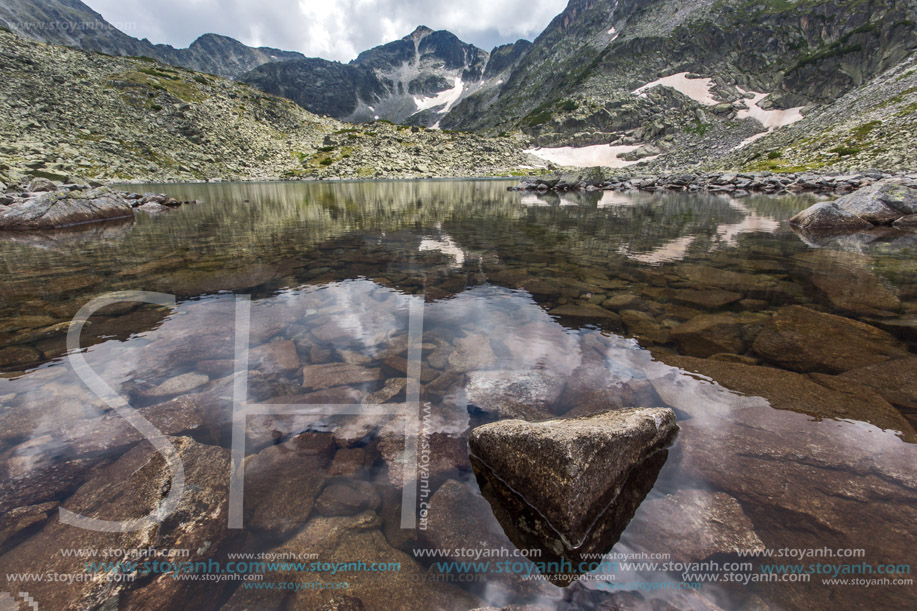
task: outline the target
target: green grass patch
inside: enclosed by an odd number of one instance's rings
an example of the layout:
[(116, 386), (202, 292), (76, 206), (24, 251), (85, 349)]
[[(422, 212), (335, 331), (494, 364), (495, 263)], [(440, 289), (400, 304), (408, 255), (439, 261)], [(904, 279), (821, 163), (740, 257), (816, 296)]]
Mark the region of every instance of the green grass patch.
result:
[(912, 103), (904, 108), (895, 115), (901, 117), (906, 117), (912, 114), (917, 113), (917, 103)]
[(744, 171), (758, 172), (767, 171), (778, 173), (798, 173), (811, 171), (819, 169), (823, 167), (826, 163), (814, 161), (807, 163), (792, 163), (784, 159), (781, 158), (777, 159), (772, 159), (756, 161), (745, 165), (740, 169)]
[(152, 76), (146, 69), (112, 75), (108, 80), (111, 84), (119, 88), (132, 87), (143, 87), (156, 92), (164, 92), (185, 102), (202, 102), (205, 98), (196, 85), (186, 82), (181, 79), (175, 80), (171, 79), (161, 80), (159, 76)]
[(171, 80), (181, 80), (177, 73), (169, 71), (161, 70), (153, 68), (139, 68), (138, 71), (151, 76), (159, 78), (163, 78)]
[(912, 94), (917, 93), (917, 87), (913, 87), (908, 89), (907, 89), (883, 102), (879, 104), (874, 107), (875, 109), (879, 109), (887, 107), (891, 105), (896, 105), (904, 102), (906, 97)]
[(830, 152), (834, 153), (841, 157), (854, 156), (861, 152), (861, 148), (854, 146), (843, 145), (830, 149)]
[(882, 121), (876, 120), (862, 125), (852, 130), (852, 133), (855, 138), (859, 140), (863, 140), (865, 138), (876, 128), (882, 124)]
[(687, 133), (696, 135), (702, 138), (706, 135), (707, 131), (712, 127), (712, 123), (705, 123), (700, 121), (699, 119), (695, 119), (693, 123), (685, 128), (685, 130)]

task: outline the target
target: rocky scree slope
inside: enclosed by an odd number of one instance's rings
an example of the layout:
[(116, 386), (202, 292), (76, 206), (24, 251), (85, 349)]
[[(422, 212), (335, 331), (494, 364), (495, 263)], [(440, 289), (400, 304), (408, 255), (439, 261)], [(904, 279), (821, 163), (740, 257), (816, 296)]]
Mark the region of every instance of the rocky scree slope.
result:
[(31, 42), (0, 28), (0, 182), (11, 185), (29, 175), (64, 181), (77, 177), (110, 180), (174, 180), (381, 176), (387, 177), (504, 175), (524, 163), (523, 146), (516, 139), (450, 134), (382, 123), (358, 127), (309, 113), (288, 100), (265, 94), (247, 85), (138, 58), (119, 58), (75, 49)]
[(917, 133), (917, 55), (911, 57), (863, 85), (848, 92), (832, 104), (816, 108), (801, 121), (776, 131), (747, 147), (734, 152), (710, 166), (738, 168), (753, 171), (807, 171), (811, 170), (849, 172), (864, 168), (874, 168), (897, 171), (917, 169), (917, 148), (914, 144)]
[[(500, 86), (497, 95), (472, 95), (458, 104), (441, 123), (444, 128), (505, 130), (522, 129), (542, 146), (637, 145), (642, 150), (632, 152), (630, 161), (658, 155), (671, 166), (682, 166), (724, 158), (767, 132), (754, 116), (773, 109), (796, 109), (805, 117), (913, 57), (917, 48), (917, 3), (912, 0), (742, 0), (733, 3), (720, 0), (572, 0), (565, 11), (554, 20)], [(672, 87), (660, 86), (635, 94), (640, 88), (660, 78), (684, 73), (689, 77), (709, 78), (709, 99), (701, 101)]]
[(120, 56), (147, 56), (172, 65), (232, 78), (237, 77), (264, 63), (305, 58), (302, 54), (265, 47), (253, 48), (229, 37), (210, 34), (202, 35), (186, 49), (177, 49), (169, 45), (155, 44), (146, 39), (140, 40), (122, 32), (80, 0), (0, 0), (0, 25), (26, 37), (37, 41), (68, 46)]
[(473, 94), (484, 94), (497, 88), (507, 72), (524, 56), (531, 44), (525, 40), (495, 48), (491, 53), (461, 41), (449, 31), (434, 31), (421, 25), (407, 37), (363, 52), (348, 65), (316, 58), (262, 65), (242, 76), (242, 80), (270, 93), (290, 98), (308, 110), (353, 122), (364, 122), (383, 119), (399, 123), (426, 126), (436, 125), (459, 101)]

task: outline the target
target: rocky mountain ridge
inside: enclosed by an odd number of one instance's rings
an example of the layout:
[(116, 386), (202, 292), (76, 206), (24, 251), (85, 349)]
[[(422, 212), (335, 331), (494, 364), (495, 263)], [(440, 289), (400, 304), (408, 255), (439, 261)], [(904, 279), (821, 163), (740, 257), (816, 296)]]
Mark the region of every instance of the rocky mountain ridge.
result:
[(496, 48), (490, 53), (462, 41), (449, 31), (435, 31), (421, 25), (408, 36), (363, 52), (348, 65), (315, 58), (297, 61), (265, 64), (242, 76), (242, 80), (264, 91), (291, 99), (310, 111), (353, 122), (366, 122), (382, 119), (404, 124), (430, 126), (437, 125), (457, 103), (473, 94), (484, 94), (499, 86), (503, 78), (527, 52), (532, 44), (523, 40)]
[[(496, 92), (470, 96), (458, 103), (441, 123), (444, 128), (501, 131), (523, 130), (541, 147), (629, 146), (612, 164), (625, 165), (644, 158), (650, 168), (733, 167), (754, 141), (764, 156), (782, 153), (775, 148), (786, 125), (817, 113), (824, 116), (819, 131), (832, 129), (825, 121), (855, 123), (848, 100), (843, 108), (834, 106), (846, 95), (869, 86), (889, 72), (908, 79), (906, 68), (917, 53), (917, 5), (914, 1), (858, 0), (744, 0), (736, 3), (717, 0), (572, 0), (565, 11), (546, 29)], [(896, 87), (885, 77), (884, 86), (873, 86), (869, 97), (877, 104), (912, 104), (914, 91)], [(835, 142), (822, 151), (823, 159), (799, 165), (801, 170), (828, 168), (868, 167), (863, 160), (839, 159), (829, 153), (841, 143)], [(877, 149), (872, 157), (884, 170), (913, 167), (914, 157), (899, 149), (887, 157)], [(905, 140), (907, 131), (890, 123), (886, 129), (892, 141)]]
[(492, 90), (531, 47), (531, 43), (523, 40), (486, 51), (464, 42), (448, 31), (438, 31), (422, 26), (403, 38), (365, 51), (348, 64), (317, 58), (307, 58), (301, 53), (265, 47), (249, 47), (231, 37), (205, 33), (183, 49), (135, 38), (121, 31), (79, 0), (0, 0), (0, 25), (24, 37), (37, 41), (74, 47), (118, 56), (147, 57), (179, 67), (245, 81), (266, 92), (289, 98), (311, 112), (353, 122), (369, 122), (382, 119), (405, 124), (431, 126), (437, 123), (461, 100), (473, 94)]
[(310, 113), (288, 100), (272, 96), (243, 83), (165, 65), (148, 59), (115, 57), (29, 41), (0, 28), (0, 184), (11, 185), (33, 175), (64, 182), (87, 178), (105, 181), (144, 180), (277, 179), (282, 178), (476, 176), (505, 175), (525, 164), (524, 140), (445, 132), (379, 122), (358, 127)]
[[(457, 55), (464, 44), (445, 32), (433, 33), (422, 27), (403, 40), (365, 52), (348, 66), (318, 60), (264, 65), (242, 78), (259, 88), (293, 99), (310, 110), (357, 122), (383, 118), (397, 122), (495, 134), (521, 132), (533, 141), (531, 152), (545, 163), (566, 166), (624, 167), (640, 163), (648, 171), (741, 169), (787, 171), (910, 170), (917, 159), (906, 145), (917, 91), (910, 86), (910, 67), (917, 56), (917, 3), (913, 0), (742, 0), (736, 3), (719, 0), (572, 0), (533, 43), (522, 41), (493, 50), (479, 73), (465, 46), (464, 63), (450, 64), (443, 57)], [(438, 46), (425, 67), (411, 49), (436, 36), (451, 39), (449, 46)], [(871, 100), (870, 121), (858, 121), (851, 98)], [(858, 134), (873, 130), (883, 120), (884, 127), (863, 147)], [(781, 149), (790, 141), (803, 142), (804, 156)], [(880, 131), (886, 147), (877, 146)], [(896, 112), (901, 121), (887, 121)]]
[(268, 47), (249, 47), (232, 38), (215, 34), (204, 34), (191, 43), (187, 49), (177, 49), (169, 45), (152, 43), (146, 39), (137, 39), (121, 31), (79, 0), (0, 0), (0, 25), (24, 37), (41, 42), (64, 45), (119, 56), (149, 57), (172, 65), (226, 77), (234, 78), (264, 63), (305, 58), (302, 54)]

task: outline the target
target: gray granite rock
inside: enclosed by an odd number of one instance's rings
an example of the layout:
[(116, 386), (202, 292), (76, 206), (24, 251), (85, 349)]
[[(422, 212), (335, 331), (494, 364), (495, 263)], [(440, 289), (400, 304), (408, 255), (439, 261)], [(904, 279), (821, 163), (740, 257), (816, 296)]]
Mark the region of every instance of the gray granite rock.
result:
[(645, 458), (671, 441), (677, 429), (674, 412), (666, 408), (635, 408), (604, 413), (583, 418), (553, 420), (535, 423), (513, 420), (492, 423), (473, 429), (469, 442), (472, 454), (544, 516), (559, 533), (575, 544), (583, 539), (596, 518), (618, 495), (631, 469)]

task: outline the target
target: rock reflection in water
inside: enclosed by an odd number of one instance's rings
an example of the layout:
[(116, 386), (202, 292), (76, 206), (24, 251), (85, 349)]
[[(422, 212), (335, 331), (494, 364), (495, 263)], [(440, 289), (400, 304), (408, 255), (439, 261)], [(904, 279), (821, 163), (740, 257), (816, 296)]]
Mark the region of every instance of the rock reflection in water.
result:
[(575, 546), (557, 532), (551, 524), (520, 495), (509, 487), (485, 465), (473, 456), (471, 460), (482, 495), (490, 504), (493, 512), (509, 539), (520, 549), (540, 550), (541, 554), (537, 556), (536, 565), (543, 568), (548, 580), (557, 586), (568, 587), (580, 576), (595, 570), (601, 564), (600, 557), (609, 552), (618, 541), (646, 496), (652, 489), (668, 455), (668, 450), (658, 450), (632, 468), (623, 487), (608, 507), (595, 521), (582, 542)]

